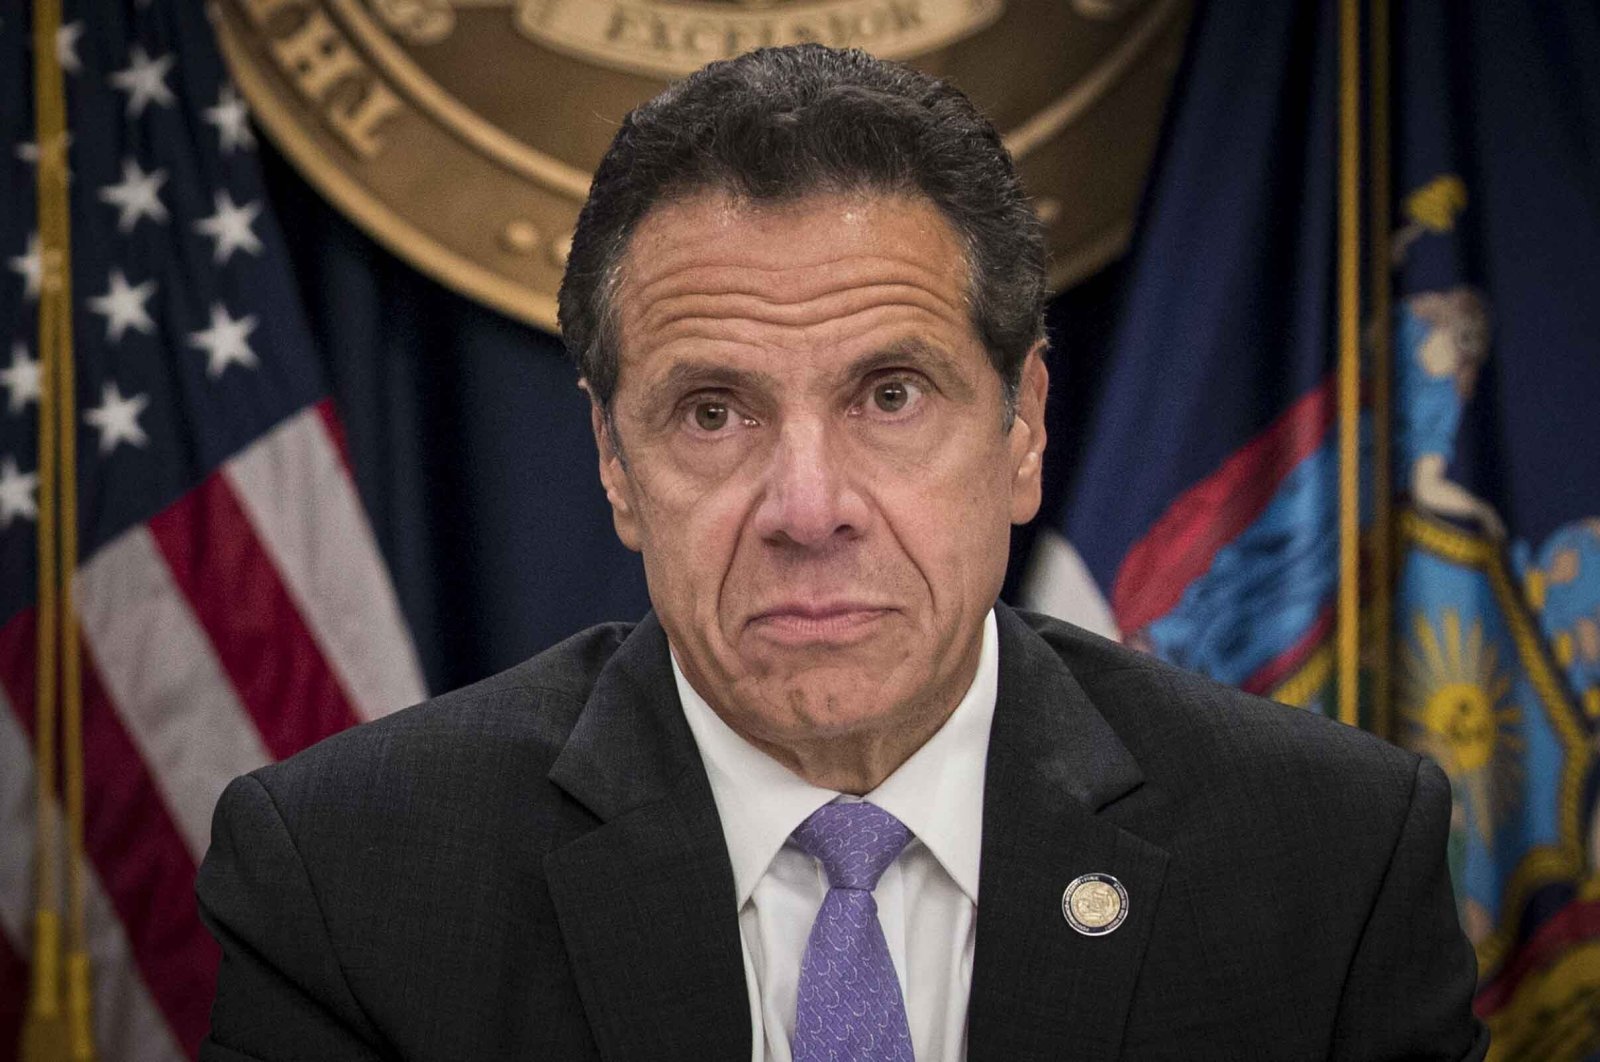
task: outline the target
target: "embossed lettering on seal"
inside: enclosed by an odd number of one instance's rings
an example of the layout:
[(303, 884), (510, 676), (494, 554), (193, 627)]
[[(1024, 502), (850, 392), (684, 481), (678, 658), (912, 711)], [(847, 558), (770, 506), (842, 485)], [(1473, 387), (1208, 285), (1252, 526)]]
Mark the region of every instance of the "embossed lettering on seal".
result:
[(811, 42), (862, 49), (923, 67), (955, 82), (993, 119), (1036, 202), (1050, 244), (1052, 285), (1065, 286), (1103, 266), (1124, 247), (1188, 20), (1190, 0), (210, 0), (219, 43), (256, 120), (306, 178), (381, 244), (446, 284), (493, 308), (546, 328), (556, 327), (556, 300), (571, 234), (594, 170), (627, 110), (704, 64), (761, 46)]
[(551, 47), (607, 65), (670, 78), (683, 76), (714, 60), (728, 58), (757, 47), (812, 42), (839, 47), (861, 47), (888, 58), (902, 58), (939, 48), (977, 32), (1003, 14), (1005, 0), (816, 0), (782, 5), (744, 0), (689, 0), (522, 0), (518, 5), (517, 25), (525, 33)]

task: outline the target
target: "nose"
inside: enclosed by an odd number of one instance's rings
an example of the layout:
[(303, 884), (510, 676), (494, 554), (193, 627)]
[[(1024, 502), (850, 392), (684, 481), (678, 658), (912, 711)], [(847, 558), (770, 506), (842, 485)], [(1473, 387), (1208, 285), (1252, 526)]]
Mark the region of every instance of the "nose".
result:
[(780, 430), (765, 473), (765, 489), (755, 514), (755, 528), (765, 541), (816, 549), (858, 537), (865, 527), (868, 509), (855, 481), (861, 470), (851, 468), (841, 441), (822, 418), (790, 420)]

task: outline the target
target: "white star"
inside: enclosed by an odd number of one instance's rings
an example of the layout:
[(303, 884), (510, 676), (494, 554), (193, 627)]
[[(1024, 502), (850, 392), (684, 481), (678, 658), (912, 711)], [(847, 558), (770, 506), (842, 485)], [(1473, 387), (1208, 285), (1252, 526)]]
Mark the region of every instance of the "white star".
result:
[(207, 375), (215, 380), (233, 363), (252, 369), (258, 364), (258, 359), (249, 346), (247, 339), (257, 326), (256, 315), (249, 315), (237, 320), (232, 318), (222, 303), (218, 302), (211, 307), (211, 323), (209, 328), (190, 334), (190, 345), (205, 350), (207, 357)]
[(214, 198), (216, 210), (214, 214), (195, 223), (194, 229), (215, 241), (214, 261), (219, 264), (226, 263), (235, 250), (241, 249), (251, 254), (260, 254), (262, 245), (250, 226), (263, 208), (259, 200), (236, 207), (227, 191), (218, 191)]
[(8, 260), (10, 268), (24, 278), (26, 299), (35, 300), (39, 297), (43, 274), (43, 258), (38, 233), (34, 232), (29, 235), (26, 252), (21, 256), (13, 257)]
[(38, 402), (42, 393), (42, 373), (39, 361), (30, 357), (27, 349), (21, 342), (13, 343), (11, 365), (6, 369), (0, 371), (0, 384), (9, 392), (8, 405), (9, 413), (20, 414), (30, 402)]
[(38, 511), (35, 494), (38, 484), (38, 473), (21, 473), (13, 458), (8, 456), (0, 460), (0, 529), (5, 529), (18, 517), (29, 520), (37, 520)]
[(130, 157), (123, 160), (123, 178), (121, 182), (103, 187), (98, 194), (99, 200), (116, 206), (120, 212), (118, 227), (120, 232), (127, 233), (134, 229), (141, 218), (148, 217), (160, 224), (167, 220), (168, 213), (159, 196), (159, 190), (169, 177), (167, 171), (159, 169), (149, 173), (143, 172), (136, 159)]
[(129, 94), (126, 110), (127, 117), (139, 117), (150, 102), (163, 107), (172, 105), (176, 98), (163, 80), (176, 59), (170, 53), (152, 61), (141, 45), (131, 47), (129, 67), (110, 75), (109, 80), (114, 87)]
[(84, 415), (84, 421), (101, 432), (99, 448), (102, 455), (111, 453), (122, 441), (139, 448), (148, 445), (149, 439), (137, 419), (149, 403), (149, 397), (142, 393), (124, 398), (115, 383), (109, 382), (103, 386), (101, 406), (88, 410)]
[(246, 103), (231, 84), (224, 84), (220, 90), (217, 104), (203, 110), (203, 119), (218, 130), (221, 152), (228, 155), (236, 148), (254, 149), (256, 142), (249, 124), (249, 112)]
[[(67, 166), (66, 153), (72, 146), (73, 138), (69, 132), (62, 139), (53, 141), (50, 151), (51, 157), (49, 161), (51, 165), (67, 169), (68, 181), (74, 176)], [(14, 149), (14, 154), (17, 159), (35, 167), (39, 165), (42, 153), (37, 143), (33, 141), (21, 141)]]
[(85, 25), (81, 19), (58, 27), (56, 35), (55, 47), (58, 61), (65, 72), (75, 74), (81, 72), (81, 64), (77, 51), (78, 40), (85, 31)]
[(129, 284), (120, 268), (112, 268), (108, 279), (109, 287), (106, 294), (89, 298), (88, 303), (90, 310), (107, 317), (107, 339), (113, 343), (119, 343), (126, 330), (130, 327), (144, 334), (152, 334), (156, 326), (144, 305), (157, 289), (157, 282), (152, 279), (136, 286)]

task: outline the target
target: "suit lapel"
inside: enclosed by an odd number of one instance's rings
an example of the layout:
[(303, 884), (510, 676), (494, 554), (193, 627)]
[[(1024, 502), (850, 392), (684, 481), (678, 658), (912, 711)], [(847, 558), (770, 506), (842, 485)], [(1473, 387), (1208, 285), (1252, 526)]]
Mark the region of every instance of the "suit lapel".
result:
[[(1116, 1057), (1165, 877), (1167, 852), (1114, 825), (1102, 812), (1143, 784), (1135, 761), (1051, 647), (1008, 609), (998, 608), (1001, 677), (985, 782), (984, 831), (975, 963), (969, 1015), (969, 1057), (972, 1061)], [(1128, 893), (1127, 918), (1114, 932), (1093, 938), (1075, 931), (1062, 914), (1062, 895), (1069, 882), (1091, 871), (1111, 874)]]
[(602, 1057), (613, 1062), (640, 1058), (711, 1060), (749, 1058), (751, 1035), (731, 866), (709, 784), (674, 691), (665, 636), (652, 614), (635, 629), (607, 664), (549, 777), (602, 820), (602, 826), (546, 856), (546, 877), (578, 988)]

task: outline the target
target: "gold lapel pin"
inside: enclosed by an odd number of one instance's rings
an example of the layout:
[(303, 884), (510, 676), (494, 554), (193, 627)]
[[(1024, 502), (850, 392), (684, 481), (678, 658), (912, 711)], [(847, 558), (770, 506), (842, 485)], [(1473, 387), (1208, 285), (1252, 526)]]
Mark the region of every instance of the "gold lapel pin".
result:
[(1116, 930), (1126, 918), (1129, 904), (1128, 893), (1120, 881), (1112, 875), (1101, 873), (1087, 873), (1073, 880), (1064, 891), (1062, 898), (1062, 913), (1073, 929), (1086, 936), (1103, 936)]

